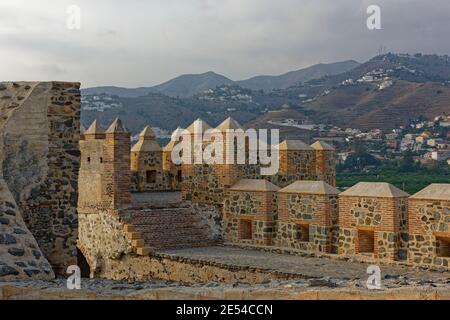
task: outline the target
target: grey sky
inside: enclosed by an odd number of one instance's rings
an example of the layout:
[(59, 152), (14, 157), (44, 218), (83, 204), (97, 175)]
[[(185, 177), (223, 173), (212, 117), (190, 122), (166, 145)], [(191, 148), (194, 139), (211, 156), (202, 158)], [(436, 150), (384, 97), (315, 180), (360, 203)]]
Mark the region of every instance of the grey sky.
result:
[[(450, 54), (450, 0), (210, 0), (0, 0), (0, 68), (1, 80), (60, 80), (81, 81), (84, 87), (99, 85), (116, 85), (129, 87), (154, 85), (181, 74), (214, 71), (235, 80), (242, 79), (261, 74), (278, 74), (322, 62), (331, 62), (349, 59), (364, 61), (375, 55), (382, 45), (394, 52)], [(378, 4), (382, 10), (382, 30), (369, 31), (366, 27), (366, 8), (371, 4)], [(67, 30), (66, 25), (66, 9), (73, 3), (81, 8), (81, 30)]]

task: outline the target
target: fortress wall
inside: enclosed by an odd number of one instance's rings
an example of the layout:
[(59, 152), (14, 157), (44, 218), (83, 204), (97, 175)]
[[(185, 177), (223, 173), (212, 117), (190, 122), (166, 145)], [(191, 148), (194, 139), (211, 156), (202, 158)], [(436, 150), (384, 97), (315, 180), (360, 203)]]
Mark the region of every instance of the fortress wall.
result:
[(76, 264), (77, 210), (77, 184), (79, 161), (79, 136), (80, 98), (79, 83), (51, 82), (14, 82), (16, 83), (0, 83), (0, 135), (3, 141), (1, 149), (2, 174), (7, 187), (18, 207), (18, 215), (21, 215), (29, 230), (36, 240), (44, 256), (48, 259), (56, 273), (63, 273), (68, 265)]

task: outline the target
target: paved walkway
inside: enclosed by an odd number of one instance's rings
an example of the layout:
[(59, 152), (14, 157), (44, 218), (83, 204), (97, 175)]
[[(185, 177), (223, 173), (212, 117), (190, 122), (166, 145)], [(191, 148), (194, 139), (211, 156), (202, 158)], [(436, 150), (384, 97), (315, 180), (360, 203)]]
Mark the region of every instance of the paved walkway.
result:
[[(307, 278), (314, 278), (329, 277), (344, 280), (356, 280), (369, 278), (366, 272), (369, 264), (325, 258), (303, 257), (298, 255), (281, 254), (249, 249), (244, 249), (232, 247), (216, 246), (217, 247), (194, 248), (162, 251), (162, 253), (177, 256), (233, 265), (263, 268), (273, 270), (290, 273), (294, 273)], [(391, 279), (408, 279), (421, 281), (432, 280), (446, 283), (450, 283), (450, 272), (426, 271), (413, 268), (398, 266), (386, 266), (380, 265), (382, 274), (382, 278)]]

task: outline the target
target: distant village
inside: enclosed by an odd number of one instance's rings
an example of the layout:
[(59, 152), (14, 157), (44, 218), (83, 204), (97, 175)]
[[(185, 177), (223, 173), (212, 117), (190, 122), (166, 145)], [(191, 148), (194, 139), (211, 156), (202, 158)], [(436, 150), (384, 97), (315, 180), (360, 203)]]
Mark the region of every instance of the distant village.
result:
[[(450, 128), (450, 116), (436, 116), (433, 121), (419, 121), (413, 122), (407, 126), (394, 129), (390, 133), (385, 133), (380, 129), (374, 129), (364, 132), (358, 129), (349, 128), (343, 129), (335, 127), (328, 130), (324, 129), (322, 135), (325, 131), (325, 136), (329, 138), (341, 137), (347, 143), (358, 140), (367, 142), (370, 147), (370, 153), (381, 160), (385, 160), (387, 156), (394, 157), (407, 151), (411, 151), (416, 155), (413, 160), (426, 164), (434, 161), (439, 162), (447, 161), (450, 166), (450, 131), (445, 128)], [(338, 152), (338, 161), (342, 163), (353, 151)]]
[(450, 116), (436, 116), (433, 121), (419, 120), (411, 121), (409, 125), (400, 127), (386, 133), (379, 129), (373, 129), (366, 131), (353, 128), (340, 128), (336, 126), (322, 125), (303, 124), (294, 119), (286, 119), (282, 121), (269, 121), (274, 125), (294, 127), (314, 131), (317, 139), (329, 142), (336, 146), (338, 151), (337, 156), (338, 163), (344, 163), (349, 155), (355, 152), (350, 146), (357, 141), (361, 141), (367, 148), (369, 153), (379, 160), (395, 159), (397, 157), (401, 157), (404, 152), (411, 151), (414, 155), (414, 160), (423, 164), (427, 164), (435, 162), (447, 162), (450, 166)]
[[(292, 127), (311, 131), (318, 139), (329, 142), (336, 146), (338, 163), (344, 163), (349, 155), (355, 152), (350, 146), (356, 141), (361, 141), (367, 148), (369, 153), (381, 161), (391, 159), (400, 158), (404, 152), (411, 151), (414, 155), (414, 160), (423, 164), (429, 164), (435, 162), (447, 162), (450, 166), (450, 115), (439, 115), (432, 120), (418, 119), (410, 121), (408, 125), (396, 128), (387, 133), (380, 129), (365, 131), (355, 128), (342, 128), (330, 125), (304, 123), (296, 119), (268, 120), (269, 124), (285, 127)], [(224, 86), (205, 91), (199, 98), (207, 100), (219, 99), (225, 101), (229, 100), (252, 101), (250, 91), (234, 86)], [(81, 103), (83, 110), (96, 110), (102, 112), (111, 108), (124, 108), (122, 104), (111, 96), (104, 94), (82, 96)], [(340, 84), (345, 86), (363, 82), (377, 82), (380, 91), (393, 84), (389, 76), (394, 70), (380, 70), (370, 71), (361, 78), (356, 80), (349, 79)], [(152, 127), (158, 139), (170, 139), (170, 132), (164, 128)], [(288, 104), (281, 106), (279, 110), (290, 109)], [(227, 112), (234, 112), (235, 108), (229, 108)], [(132, 137), (133, 141), (137, 140), (137, 135)], [(406, 70), (411, 73), (415, 70)], [(271, 112), (269, 109), (264, 112)]]

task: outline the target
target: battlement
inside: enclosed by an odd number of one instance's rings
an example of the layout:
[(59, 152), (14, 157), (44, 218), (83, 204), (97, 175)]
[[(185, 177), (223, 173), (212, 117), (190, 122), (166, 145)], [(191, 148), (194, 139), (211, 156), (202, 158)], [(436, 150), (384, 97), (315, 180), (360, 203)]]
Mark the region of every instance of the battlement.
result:
[(131, 203), (131, 185), (130, 162), (130, 134), (123, 125), (120, 119), (116, 119), (105, 132), (95, 120), (88, 129), (83, 133), (80, 142), (81, 160), (79, 178), (79, 183), (84, 186), (79, 189), (78, 210), (84, 213), (88, 212), (93, 209), (99, 208), (118, 209)]
[[(261, 175), (261, 164), (254, 164), (249, 161), (249, 153), (252, 147), (248, 141), (248, 136), (245, 136), (245, 159), (244, 164), (215, 164), (211, 165), (199, 164), (182, 164), (183, 179), (181, 190), (184, 199), (200, 203), (222, 204), (224, 196), (224, 190), (230, 187), (240, 179), (265, 179), (280, 187), (284, 187), (298, 180), (322, 180), (333, 186), (336, 186), (336, 157), (334, 148), (322, 142), (317, 142), (310, 146), (299, 140), (285, 140), (275, 147), (278, 153), (279, 170), (276, 174), (268, 176)], [(238, 159), (239, 148), (233, 149), (231, 156), (226, 153), (232, 148), (227, 148), (227, 140), (225, 136), (227, 130), (243, 130), (242, 126), (235, 119), (229, 118), (218, 125), (215, 129), (222, 134), (224, 158)], [(201, 119), (197, 119), (188, 129), (194, 139), (192, 131), (194, 127), (211, 128), (208, 124)]]
[(330, 185), (322, 181), (297, 181), (284, 188), (280, 189), (263, 179), (253, 180), (243, 179), (227, 190), (224, 202), (224, 237), (227, 242), (239, 245), (263, 245), (310, 252), (334, 254), (356, 257), (363, 261), (400, 262), (417, 265), (431, 265), (448, 267), (450, 260), (450, 184), (433, 184), (412, 196), (388, 183), (371, 183), (361, 182), (341, 193)]
[[(173, 134), (171, 141), (163, 148), (159, 145), (151, 128), (147, 126), (142, 131), (137, 142), (130, 148), (130, 135), (123, 126), (120, 119), (116, 119), (108, 130), (103, 130), (95, 120), (82, 135), (80, 145), (82, 155), (80, 175), (80, 180), (90, 179), (89, 187), (80, 191), (79, 207), (82, 211), (84, 207), (107, 206), (116, 208), (129, 203), (129, 192), (170, 191), (181, 190), (183, 199), (198, 203), (222, 205), (224, 191), (240, 179), (255, 179), (264, 178), (281, 188), (297, 180), (323, 180), (333, 186), (335, 185), (335, 152), (333, 147), (321, 142), (317, 142), (310, 146), (298, 140), (286, 140), (276, 146), (279, 156), (279, 169), (277, 174), (270, 176), (261, 176), (260, 171), (261, 165), (250, 163), (248, 137), (246, 137), (245, 162), (241, 164), (231, 163), (195, 164), (194, 153), (191, 154), (191, 163), (176, 164), (172, 159), (174, 149), (179, 142), (179, 136), (188, 140), (193, 148), (204, 148), (209, 144), (200, 139), (200, 146), (196, 139), (197, 129), (204, 132), (212, 127), (201, 119), (197, 119), (185, 130), (178, 128)], [(228, 142), (224, 135), (230, 130), (244, 130), (235, 119), (229, 118), (213, 129), (223, 135), (223, 158), (237, 159), (239, 151), (237, 147), (233, 149), (227, 147)], [(106, 186), (107, 176), (110, 180), (110, 185)], [(123, 199), (119, 199), (118, 191)]]
[[(335, 150), (331, 146), (319, 141), (309, 145), (297, 140), (285, 140), (275, 147), (279, 155), (279, 172), (271, 176), (262, 176), (259, 171), (260, 165), (245, 160), (242, 164), (173, 163), (172, 154), (179, 144), (179, 133), (204, 151), (209, 142), (198, 142), (195, 128), (210, 129), (209, 125), (198, 118), (187, 130), (177, 129), (171, 140), (164, 148), (160, 147), (150, 127), (143, 128), (136, 143), (131, 149), (129, 134), (117, 118), (109, 129), (104, 131), (94, 122), (84, 133), (80, 142), (81, 156), (79, 206), (81, 235), (80, 246), (84, 248), (90, 264), (97, 265), (92, 260), (100, 254), (112, 264), (130, 268), (126, 261), (134, 261), (131, 267), (139, 269), (139, 257), (151, 255), (160, 249), (184, 247), (209, 246), (221, 241), (237, 246), (252, 246), (354, 258), (361, 261), (430, 265), (448, 267), (450, 240), (449, 185), (432, 185), (411, 197), (403, 191), (387, 183), (371, 183), (361, 182), (341, 193), (335, 186)], [(156, 191), (174, 191), (180, 187), (177, 204), (162, 203), (156, 207), (141, 201), (132, 201)], [(121, 236), (106, 245), (96, 240), (94, 249), (91, 242), (105, 226), (114, 226), (112, 231)], [(214, 129), (221, 134), (228, 130), (243, 128), (230, 117)], [(137, 255), (123, 261), (109, 257), (131, 253)], [(238, 149), (227, 149), (225, 144), (224, 149), (237, 158)], [(250, 147), (246, 146), (245, 152), (246, 158)], [(212, 228), (220, 235), (212, 235)], [(184, 154), (183, 159), (193, 156)]]

